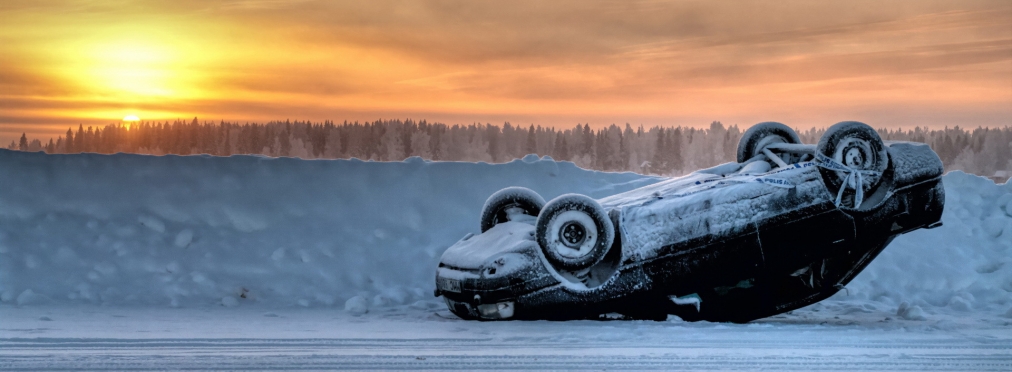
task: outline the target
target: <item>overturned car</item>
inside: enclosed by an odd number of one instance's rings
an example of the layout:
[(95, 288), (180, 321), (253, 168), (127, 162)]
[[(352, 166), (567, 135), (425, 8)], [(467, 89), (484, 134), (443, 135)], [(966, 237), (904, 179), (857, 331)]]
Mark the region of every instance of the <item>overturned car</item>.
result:
[(547, 202), (527, 188), (510, 187), (493, 194), (482, 208), (480, 235), (469, 234), (445, 251), (436, 271), (436, 296), (443, 296), (450, 311), (463, 319), (587, 319), (615, 313), (638, 319), (664, 319), (670, 314), (689, 320), (745, 322), (793, 310), (820, 301), (841, 290), (897, 236), (917, 229), (939, 227), (944, 201), (941, 160), (926, 144), (883, 141), (872, 128), (860, 122), (841, 122), (829, 128), (817, 145), (802, 144), (793, 129), (776, 122), (758, 123), (743, 134), (735, 161), (597, 200), (578, 194), (565, 194)]

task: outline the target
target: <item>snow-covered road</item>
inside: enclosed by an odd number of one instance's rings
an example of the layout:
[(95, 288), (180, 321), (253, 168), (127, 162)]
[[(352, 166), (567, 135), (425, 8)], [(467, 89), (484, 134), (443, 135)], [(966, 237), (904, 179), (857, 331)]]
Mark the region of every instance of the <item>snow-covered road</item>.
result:
[(1007, 318), (967, 319), (948, 317), (929, 322), (892, 319), (888, 313), (820, 314), (808, 310), (744, 325), (704, 323), (631, 321), (517, 322), (477, 322), (443, 318), (440, 310), (402, 307), (356, 317), (340, 311), (321, 309), (208, 308), (194, 309), (104, 308), (88, 306), (65, 308), (0, 308), (0, 370), (189, 370), (446, 369), (642, 370), (647, 369), (680, 370), (957, 370), (961, 371), (1012, 370), (1012, 339)]

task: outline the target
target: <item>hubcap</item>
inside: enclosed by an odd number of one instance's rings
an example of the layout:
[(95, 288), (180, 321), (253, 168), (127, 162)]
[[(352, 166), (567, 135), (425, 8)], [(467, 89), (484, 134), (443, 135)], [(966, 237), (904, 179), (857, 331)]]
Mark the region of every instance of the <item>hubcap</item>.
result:
[(860, 149), (855, 147), (856, 148), (851, 148), (846, 151), (845, 156), (844, 163), (849, 167), (854, 168), (858, 168), (864, 166), (864, 154)]
[(564, 245), (570, 248), (578, 249), (586, 238), (586, 229), (581, 224), (573, 222), (568, 222), (561, 228), (561, 240)]

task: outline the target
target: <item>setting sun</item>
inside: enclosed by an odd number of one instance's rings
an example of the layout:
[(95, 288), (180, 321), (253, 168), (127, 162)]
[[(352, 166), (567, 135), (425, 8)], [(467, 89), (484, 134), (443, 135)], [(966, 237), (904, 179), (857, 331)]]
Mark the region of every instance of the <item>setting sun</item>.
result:
[(123, 118), (124, 123), (125, 122), (135, 122), (141, 120), (135, 115), (128, 115)]

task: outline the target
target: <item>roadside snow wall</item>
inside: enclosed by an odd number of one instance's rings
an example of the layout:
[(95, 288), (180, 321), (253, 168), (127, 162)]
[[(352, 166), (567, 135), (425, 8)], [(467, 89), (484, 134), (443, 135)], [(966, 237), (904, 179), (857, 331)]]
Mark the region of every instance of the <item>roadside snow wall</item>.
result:
[(249, 302), (283, 306), (344, 306), (347, 299), (361, 295), (370, 307), (432, 300), (435, 270), (441, 252), (469, 232), (479, 232), (479, 211), (487, 197), (501, 188), (514, 185), (532, 188), (548, 199), (570, 191), (601, 197), (650, 184), (658, 179), (629, 173), (602, 173), (584, 170), (570, 163), (528, 157), (505, 164), (450, 162), (427, 162), (415, 157), (402, 162), (367, 162), (356, 160), (307, 160), (250, 156), (216, 157), (76, 154), (56, 155), (0, 150), (0, 300), (7, 305), (90, 303), (114, 305), (183, 306), (219, 303), (233, 305)]
[[(253, 303), (269, 306), (346, 307), (359, 310), (433, 300), (434, 270), (442, 251), (465, 234), (479, 231), (478, 215), (485, 198), (501, 188), (514, 185), (532, 188), (547, 199), (573, 191), (598, 198), (651, 184), (659, 179), (628, 173), (605, 173), (580, 169), (573, 164), (530, 156), (506, 164), (427, 162), (414, 157), (403, 162), (366, 162), (355, 160), (302, 160), (289, 158), (75, 154), (55, 155), (0, 150), (0, 306), (50, 306), (80, 303), (126, 306), (234, 306)], [(1012, 184), (999, 185), (980, 177), (954, 171), (944, 177), (947, 199), (942, 228), (918, 231), (899, 237), (841, 293), (818, 305), (844, 311), (894, 310), (905, 301), (922, 313), (973, 311), (1006, 313), (1012, 302)]]
[(946, 201), (942, 218), (943, 226), (932, 230), (918, 230), (898, 237), (860, 274), (842, 291), (825, 302), (832, 307), (835, 300), (843, 311), (867, 312), (874, 310), (917, 308), (913, 313), (900, 310), (897, 315), (908, 318), (920, 318), (920, 312), (929, 317), (935, 312), (981, 311), (1002, 314), (1012, 318), (1012, 216), (1012, 181), (998, 185), (986, 178), (954, 170), (943, 177)]

